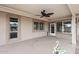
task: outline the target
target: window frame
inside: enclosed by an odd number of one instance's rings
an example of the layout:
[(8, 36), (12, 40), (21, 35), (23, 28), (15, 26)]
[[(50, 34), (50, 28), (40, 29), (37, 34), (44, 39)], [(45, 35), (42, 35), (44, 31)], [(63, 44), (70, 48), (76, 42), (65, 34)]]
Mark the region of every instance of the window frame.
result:
[[(44, 23), (44, 22), (37, 21), (33, 21), (33, 30), (36, 31), (43, 31), (45, 26)], [(34, 25), (35, 22), (39, 23), (36, 25), (38, 26), (36, 30), (34, 27), (35, 27), (35, 23)], [(41, 26), (41, 24), (42, 24), (42, 25)]]
[[(62, 27), (63, 26), (62, 21), (58, 21), (60, 22), (56, 22), (56, 28), (56, 32), (62, 32), (63, 28)], [(61, 31), (58, 31), (58, 27), (57, 26), (58, 24), (57, 23), (61, 23), (61, 27)]]
[[(66, 20), (57, 21), (56, 24), (57, 26), (57, 22), (62, 22), (62, 32), (59, 32), (55, 31), (58, 33), (62, 33), (66, 34), (64, 33), (71, 34), (72, 32), (72, 23), (71, 19), (69, 20), (70, 19)], [(71, 32), (64, 32), (65, 28), (64, 30), (64, 22), (71, 22)], [(56, 29), (57, 31), (57, 28)]]
[[(65, 20), (67, 21), (63, 21), (63, 22), (64, 31), (62, 32), (67, 33), (71, 33), (72, 31), (72, 21), (70, 20)], [(65, 32), (65, 29), (64, 22), (71, 22), (71, 31), (69, 32)]]
[(40, 29), (40, 30), (44, 30), (44, 23), (42, 22), (39, 23), (40, 27), (39, 25)]
[[(18, 29), (19, 25), (19, 19), (15, 17), (9, 17), (9, 38), (12, 39), (18, 38), (18, 33), (19, 27)], [(11, 26), (10, 21), (11, 23), (11, 18), (13, 18), (17, 19), (17, 24), (18, 22), (17, 26), (17, 30), (13, 31), (11, 30)], [(17, 37), (12, 38), (14, 37), (11, 37), (11, 33), (17, 33), (16, 36)]]

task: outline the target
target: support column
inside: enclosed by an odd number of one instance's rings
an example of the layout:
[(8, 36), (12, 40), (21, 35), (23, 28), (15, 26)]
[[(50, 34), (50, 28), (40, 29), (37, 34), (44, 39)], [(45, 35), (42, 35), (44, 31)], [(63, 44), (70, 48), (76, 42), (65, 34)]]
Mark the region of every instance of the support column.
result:
[(64, 31), (64, 24), (62, 20), (62, 34)]
[(76, 45), (77, 36), (76, 25), (76, 15), (72, 15), (72, 44), (75, 44)]

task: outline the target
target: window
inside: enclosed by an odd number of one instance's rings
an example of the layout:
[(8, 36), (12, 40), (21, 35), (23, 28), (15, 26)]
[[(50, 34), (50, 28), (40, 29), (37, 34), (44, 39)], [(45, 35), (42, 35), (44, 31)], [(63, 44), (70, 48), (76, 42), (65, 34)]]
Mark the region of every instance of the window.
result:
[(64, 22), (64, 32), (71, 32), (71, 21), (66, 21), (68, 22)]
[(57, 32), (62, 32), (62, 22), (57, 22), (56, 28), (57, 26)]
[(17, 38), (18, 26), (18, 18), (10, 18), (10, 38)]
[(44, 23), (40, 23), (40, 30), (44, 30)]
[(44, 23), (40, 22), (34, 22), (34, 30), (44, 30)]
[(34, 22), (34, 29), (37, 30), (38, 30), (38, 22)]

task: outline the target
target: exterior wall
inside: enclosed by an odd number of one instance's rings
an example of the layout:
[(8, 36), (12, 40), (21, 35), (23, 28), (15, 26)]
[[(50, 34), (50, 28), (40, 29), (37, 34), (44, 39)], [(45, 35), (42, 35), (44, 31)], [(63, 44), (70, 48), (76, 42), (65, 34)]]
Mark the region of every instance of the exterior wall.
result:
[(6, 13), (0, 12), (0, 45), (2, 45), (6, 44), (6, 31), (7, 33), (6, 28)]
[(31, 18), (21, 17), (21, 38), (22, 40), (26, 40), (39, 37), (44, 36), (48, 35), (47, 34), (48, 25), (49, 24), (45, 23), (45, 30), (43, 31), (35, 31), (34, 33), (33, 28), (33, 20)]
[(10, 41), (9, 37), (9, 30), (7, 30), (9, 26), (8, 25), (10, 24), (7, 24), (9, 20), (8, 19), (7, 13), (3, 12), (0, 12), (0, 45), (5, 45), (3, 44), (11, 43), (9, 42), (13, 43), (16, 42), (17, 42), (30, 39), (40, 37), (48, 35), (47, 34), (48, 27), (48, 23), (46, 21), (45, 23), (45, 30), (43, 31), (35, 31), (34, 33), (33, 28), (33, 20), (30, 18), (25, 17), (21, 16), (19, 17), (21, 17), (20, 20), (20, 27), (19, 25), (20, 29), (20, 32), (19, 30), (20, 36), (20, 40), (17, 41), (17, 40), (13, 42), (12, 42), (13, 40)]

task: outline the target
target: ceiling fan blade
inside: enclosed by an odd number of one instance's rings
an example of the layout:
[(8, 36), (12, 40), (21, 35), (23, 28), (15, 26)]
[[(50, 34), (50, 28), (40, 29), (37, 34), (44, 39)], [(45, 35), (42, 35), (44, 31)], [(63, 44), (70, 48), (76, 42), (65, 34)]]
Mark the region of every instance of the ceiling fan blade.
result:
[(47, 13), (47, 15), (53, 15), (55, 13)]

